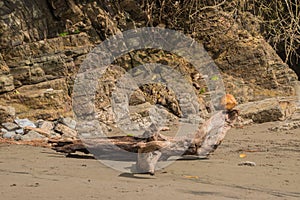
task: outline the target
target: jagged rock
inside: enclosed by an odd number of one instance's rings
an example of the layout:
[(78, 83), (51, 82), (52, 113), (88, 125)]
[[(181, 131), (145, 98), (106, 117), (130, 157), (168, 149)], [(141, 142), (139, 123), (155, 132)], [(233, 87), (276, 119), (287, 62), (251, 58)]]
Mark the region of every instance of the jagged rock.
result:
[(7, 139), (11, 139), (17, 134), (15, 132), (11, 131), (9, 132), (7, 132), (2, 135), (3, 138)]
[(32, 130), (28, 132), (20, 138), (24, 141), (30, 141), (40, 139), (45, 139), (46, 137), (42, 135), (35, 131)]
[(145, 130), (153, 122), (160, 126), (164, 126), (171, 122), (172, 122), (177, 119), (179, 119), (177, 117), (162, 106), (155, 106), (151, 104), (147, 102), (145, 103), (134, 106), (130, 106), (129, 108), (131, 124), (130, 122), (125, 120), (128, 130)]
[(1, 128), (0, 131), (2, 134), (3, 134), (8, 132), (9, 131), (4, 128)]
[(35, 129), (36, 126), (33, 122), (28, 119), (16, 119), (14, 120), (16, 124), (18, 124), (19, 127), (23, 128), (28, 126), (29, 127), (34, 127)]
[(254, 123), (261, 123), (273, 121), (283, 120), (289, 117), (295, 112), (296, 108), (295, 101), (290, 99), (270, 98), (271, 99), (267, 99), (259, 101), (251, 102), (243, 104), (237, 106), (237, 109), (239, 109), (241, 113), (240, 114), (242, 118), (252, 119)]
[[(163, 27), (188, 33), (203, 44), (221, 70), (226, 89), (226, 91), (234, 95), (239, 103), (259, 100), (273, 96), (286, 95), (294, 95), (292, 84), (297, 77), (280, 58), (267, 42), (260, 35), (257, 20), (252, 20), (244, 27), (245, 23), (239, 21), (244, 18), (238, 13), (235, 17), (226, 11), (221, 11), (217, 9), (207, 9), (196, 12), (194, 17), (186, 21), (190, 8), (175, 3), (165, 6), (154, 1), (151, 5), (151, 10), (160, 12), (148, 12), (148, 7), (139, 1), (106, 1), (42, 0), (38, 1), (18, 0), (2, 0), (0, 4), (1, 9), (0, 18), (0, 91), (0, 99), (7, 105), (13, 103), (17, 110), (18, 115), (22, 118), (55, 120), (60, 117), (71, 116), (71, 96), (75, 77), (80, 65), (92, 48), (112, 35), (129, 29), (148, 26), (157, 26), (159, 22)], [(147, 62), (160, 63), (172, 66), (181, 73), (186, 81), (193, 85), (199, 101), (201, 113), (205, 118), (208, 114), (204, 105), (210, 105), (210, 94), (200, 95), (206, 89), (206, 83), (199, 78), (202, 74), (195, 76), (198, 72), (190, 65), (172, 54), (161, 51), (145, 51), (143, 52), (132, 52), (123, 56), (118, 64), (127, 70)], [(178, 116), (182, 115), (181, 109), (176, 98), (168, 88), (162, 89), (155, 86), (156, 91), (152, 94), (146, 91), (149, 87), (144, 90), (146, 100), (154, 104), (159, 103)], [(96, 107), (101, 108), (110, 106), (110, 97), (116, 78), (115, 73), (110, 73), (107, 79), (101, 82), (100, 93), (101, 98), (96, 98)], [(133, 104), (144, 103), (142, 96), (132, 98)], [(102, 114), (109, 122), (114, 122), (110, 113), (106, 115), (104, 110)], [(188, 106), (189, 112), (196, 112), (198, 108)], [(247, 19), (254, 18), (248, 11)], [(211, 111), (213, 111), (212, 106), (207, 106)], [(6, 122), (1, 120), (1, 108), (0, 111), (0, 122)], [(50, 87), (54, 91), (46, 91)], [(103, 82), (110, 83), (106, 86)]]
[(76, 126), (76, 121), (73, 119), (69, 117), (65, 117), (67, 118), (62, 118), (58, 121), (70, 128), (74, 130), (75, 130)]
[(22, 135), (18, 134), (14, 135), (13, 139), (16, 141), (18, 141), (22, 140)]
[(52, 130), (46, 130), (39, 128), (34, 127), (26, 126), (24, 129), (25, 134), (29, 132), (30, 131), (34, 131), (40, 134), (41, 135), (45, 136), (46, 137), (50, 137), (51, 135)]
[(170, 112), (174, 113), (176, 116), (181, 117), (182, 115), (181, 109), (179, 105), (178, 99), (176, 99), (176, 95), (174, 91), (169, 88), (168, 88), (162, 84), (148, 84), (150, 85), (145, 85), (141, 87), (141, 89), (145, 95), (148, 102), (152, 103), (153, 104), (159, 104), (165, 107), (170, 110)]
[(17, 93), (10, 94), (10, 100), (14, 101), (14, 105), (17, 105), (18, 109), (18, 117), (22, 118), (39, 119), (50, 120), (54, 120), (62, 116), (67, 116), (71, 115), (71, 100), (68, 94), (67, 84), (65, 78), (61, 79), (57, 79), (50, 81), (40, 83), (33, 85), (29, 85), (23, 86), (17, 89)]
[(15, 108), (14, 108), (10, 106), (4, 106), (0, 105), (0, 123), (9, 122), (13, 122), (13, 120), (15, 117)]
[(9, 68), (3, 58), (2, 54), (0, 52), (0, 75), (5, 74), (9, 74), (10, 69)]
[(7, 92), (14, 90), (15, 86), (14, 88), (14, 79), (12, 75), (0, 75), (0, 93)]
[[(13, 77), (10, 73), (10, 70), (3, 58), (2, 54), (0, 52), (0, 93), (8, 92), (14, 90), (14, 81)], [(1, 117), (2, 112), (2, 108), (0, 108), (0, 123), (5, 121), (1, 121), (2, 115)]]
[(42, 129), (49, 132), (52, 130), (53, 130), (54, 126), (54, 123), (49, 121), (43, 121), (45, 120), (41, 121), (38, 123), (38, 128)]
[(24, 129), (18, 129), (14, 131), (16, 132), (14, 133), (21, 135), (25, 134), (24, 133)]
[(46, 121), (42, 119), (39, 119), (35, 121), (35, 123), (36, 127), (40, 128), (40, 126)]
[(63, 137), (58, 133), (55, 133), (55, 132), (51, 134), (50, 139), (59, 139)]
[(74, 130), (65, 125), (59, 123), (55, 126), (54, 130), (62, 135), (62, 137), (70, 138), (77, 137), (77, 132)]
[(285, 131), (292, 130), (300, 128), (300, 109), (299, 100), (300, 100), (299, 98), (297, 104), (296, 102), (297, 108), (297, 109), (293, 115), (287, 120), (283, 122), (281, 122), (277, 125), (276, 126), (269, 129), (269, 130), (277, 132), (278, 131)]
[(10, 131), (14, 131), (20, 127), (17, 125), (17, 124), (9, 122), (4, 123), (0, 124), (7, 130)]
[(129, 105), (136, 105), (141, 104), (146, 102), (146, 100), (144, 94), (139, 90), (135, 91), (130, 97), (129, 101)]

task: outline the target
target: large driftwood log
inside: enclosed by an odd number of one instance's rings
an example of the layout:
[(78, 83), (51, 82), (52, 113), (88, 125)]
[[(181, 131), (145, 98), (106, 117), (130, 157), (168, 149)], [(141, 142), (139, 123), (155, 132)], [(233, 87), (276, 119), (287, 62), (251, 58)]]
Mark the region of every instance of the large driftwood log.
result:
[(230, 127), (231, 128), (238, 117), (238, 111), (235, 110), (220, 111), (216, 113), (209, 119), (197, 130), (196, 134), (173, 138), (162, 135), (154, 125), (140, 137), (124, 136), (118, 136), (105, 138), (89, 139), (84, 139), (84, 142), (80, 140), (66, 141), (62, 141), (50, 140), (55, 150), (59, 152), (70, 153), (75, 153), (76, 151), (80, 151), (86, 153), (92, 152), (96, 158), (102, 155), (110, 155), (117, 154), (124, 151), (129, 152), (137, 153), (136, 160), (136, 168), (137, 172), (154, 174), (156, 164), (160, 159), (163, 160), (167, 159), (172, 156), (183, 156), (192, 155), (196, 157), (203, 158), (207, 157), (211, 153), (220, 145)]

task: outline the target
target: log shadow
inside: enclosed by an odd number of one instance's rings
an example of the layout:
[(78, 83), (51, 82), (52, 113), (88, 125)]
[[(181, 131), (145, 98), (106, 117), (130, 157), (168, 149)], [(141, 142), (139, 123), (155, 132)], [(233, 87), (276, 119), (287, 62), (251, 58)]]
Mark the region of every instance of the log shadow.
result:
[(73, 154), (67, 154), (66, 157), (69, 158), (84, 159), (94, 159), (96, 158), (92, 155), (87, 155)]
[(207, 157), (189, 155), (185, 155), (180, 157), (176, 160), (181, 161), (196, 160), (206, 160), (210, 159), (206, 156)]
[[(148, 176), (146, 177), (147, 176), (144, 177), (140, 175), (149, 175), (149, 173), (143, 173), (145, 174), (141, 173), (122, 173), (118, 176), (121, 177), (129, 178), (138, 179), (153, 179), (153, 176)], [(138, 175), (140, 176), (137, 176)]]
[(187, 190), (183, 191), (183, 192), (199, 196), (207, 197), (209, 200), (209, 197), (219, 197), (221, 199), (241, 199), (237, 197), (236, 196), (228, 195), (227, 195), (223, 193), (219, 192), (201, 191), (185, 191)]

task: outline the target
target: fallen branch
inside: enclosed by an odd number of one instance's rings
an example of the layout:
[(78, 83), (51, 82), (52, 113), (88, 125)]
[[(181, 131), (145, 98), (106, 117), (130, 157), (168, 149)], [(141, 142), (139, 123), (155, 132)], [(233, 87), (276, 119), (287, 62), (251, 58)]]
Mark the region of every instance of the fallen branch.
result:
[(80, 140), (67, 141), (59, 140), (48, 140), (56, 151), (70, 154), (78, 151), (86, 153), (93, 152), (97, 152), (95, 157), (103, 155), (113, 155), (109, 153), (116, 154), (123, 151), (137, 153), (136, 162), (136, 166), (137, 172), (154, 174), (156, 165), (159, 160), (165, 160), (172, 156), (191, 155), (201, 158), (206, 157), (216, 149), (220, 145), (228, 130), (232, 127), (238, 116), (238, 110), (231, 110), (229, 111), (220, 111), (216, 113), (201, 126), (195, 134), (182, 137), (172, 138), (174, 137), (167, 137), (161, 134), (155, 126), (150, 127), (151, 131), (146, 131), (141, 137), (123, 136), (118, 136), (105, 138), (89, 139), (84, 139), (84, 142)]

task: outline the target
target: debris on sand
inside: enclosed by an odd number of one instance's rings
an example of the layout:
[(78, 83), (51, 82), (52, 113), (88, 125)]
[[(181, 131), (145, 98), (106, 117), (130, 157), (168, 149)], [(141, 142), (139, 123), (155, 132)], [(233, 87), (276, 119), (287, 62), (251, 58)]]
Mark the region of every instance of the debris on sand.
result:
[(256, 166), (256, 163), (254, 162), (248, 161), (245, 161), (241, 162), (237, 165), (240, 166), (252, 166), (250, 167)]

